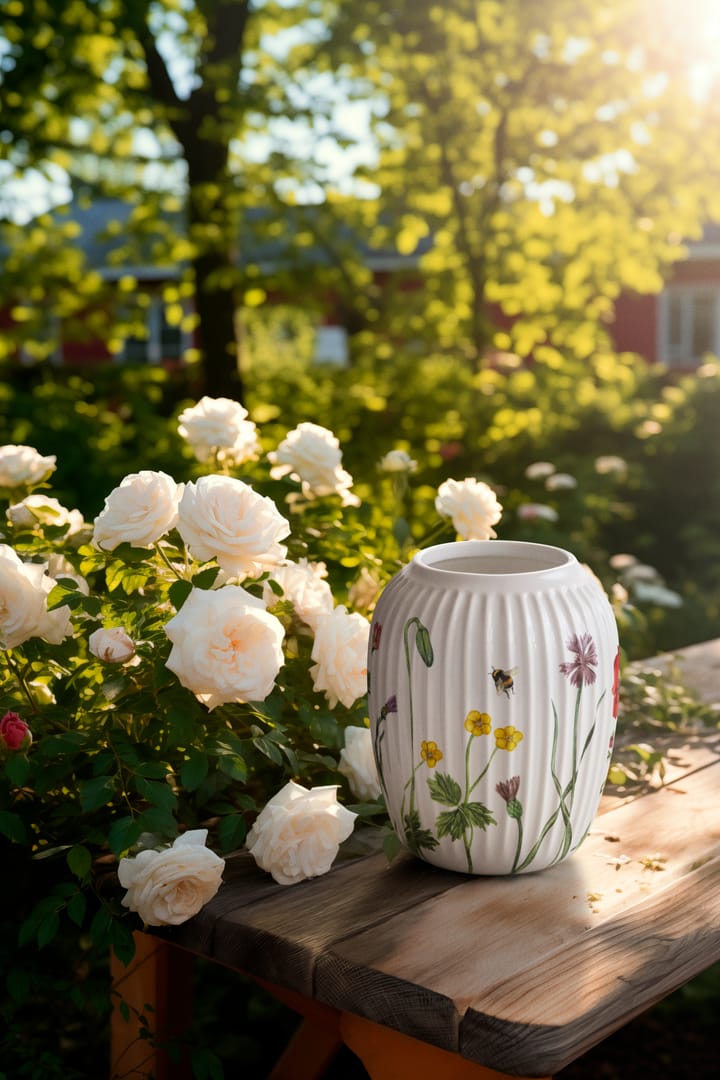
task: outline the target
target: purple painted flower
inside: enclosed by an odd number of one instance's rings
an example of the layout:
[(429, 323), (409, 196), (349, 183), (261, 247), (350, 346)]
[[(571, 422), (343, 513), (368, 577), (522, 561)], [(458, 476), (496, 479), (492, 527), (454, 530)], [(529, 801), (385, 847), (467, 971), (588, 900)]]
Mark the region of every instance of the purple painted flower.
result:
[(568, 677), (571, 684), (577, 688), (595, 683), (596, 677), (596, 672), (594, 668), (598, 663), (597, 651), (591, 635), (585, 633), (579, 636), (576, 634), (571, 636), (566, 644), (570, 652), (574, 654), (576, 659), (559, 664), (560, 671)]
[(505, 781), (501, 781), (496, 784), (496, 792), (504, 799), (507, 804), (516, 798), (520, 783), (520, 776), (515, 776)]
[(388, 700), (383, 707), (382, 712), (385, 715), (392, 713), (397, 713), (397, 699), (395, 695), (392, 695)]

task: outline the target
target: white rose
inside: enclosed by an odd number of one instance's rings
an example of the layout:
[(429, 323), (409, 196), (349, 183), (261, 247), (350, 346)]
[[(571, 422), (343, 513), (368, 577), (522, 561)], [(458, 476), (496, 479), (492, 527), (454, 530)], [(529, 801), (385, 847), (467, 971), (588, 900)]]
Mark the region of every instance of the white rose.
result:
[(78, 573), (68, 559), (60, 553), (55, 552), (48, 556), (47, 567), (47, 574), (54, 579), (63, 578), (68, 578), (76, 583), (80, 592), (84, 595), (88, 596), (90, 591), (88, 583), (84, 577)]
[(380, 470), (385, 472), (394, 473), (400, 472), (407, 473), (415, 471), (417, 467), (417, 462), (405, 451), (400, 449), (396, 449), (388, 452), (380, 461), (379, 466)]
[(288, 434), (275, 451), (268, 454), (268, 458), (273, 465), (271, 472), (272, 478), (280, 478), (289, 474), (301, 481), (303, 493), (309, 498), (335, 494), (341, 497), (343, 505), (359, 505), (359, 499), (350, 492), (353, 481), (351, 475), (341, 467), (342, 455), (337, 438), (330, 430), (310, 422), (304, 422)]
[[(296, 562), (286, 562), (274, 568), (271, 573), (272, 579), (281, 586), (285, 598), (290, 600), (298, 617), (309, 626), (314, 629), (319, 616), (333, 611), (334, 601), (330, 587), (324, 579), (328, 574), (324, 563), (312, 563), (303, 558)], [(267, 582), (264, 586), (263, 598), (267, 606), (271, 607), (279, 599)]]
[(317, 620), (311, 658), (315, 662), (310, 671), (316, 691), (324, 691), (330, 707), (334, 708), (338, 701), (349, 708), (367, 692), (367, 658), (370, 624), (359, 612), (349, 613), (341, 604), (330, 613), (322, 616)]
[(46, 613), (46, 593), (42, 585), (44, 570), (42, 564), (24, 564), (9, 545), (0, 545), (0, 644), (3, 649), (14, 648), (37, 634), (37, 629)]
[(621, 457), (614, 455), (603, 455), (596, 458), (594, 463), (595, 469), (599, 474), (603, 475), (615, 473), (624, 474), (628, 468), (627, 462)]
[(10, 488), (35, 485), (46, 479), (56, 468), (56, 455), (43, 456), (31, 446), (8, 444), (0, 447), (0, 487)]
[(0, 647), (7, 649), (13, 648), (33, 637), (41, 637), (53, 644), (58, 644), (72, 632), (69, 608), (65, 605), (51, 612), (47, 611), (46, 598), (56, 584), (55, 580), (46, 574), (46, 564), (23, 563), (11, 547), (0, 544)]
[(524, 503), (517, 507), (517, 514), (520, 519), (524, 521), (546, 520), (552, 522), (557, 522), (558, 515), (554, 508), (544, 504), (528, 503)]
[(381, 587), (378, 578), (370, 571), (366, 567), (362, 567), (359, 577), (352, 584), (348, 592), (348, 601), (355, 608), (361, 608), (369, 610), (378, 596)]
[(28, 526), (32, 527), (37, 523), (44, 525), (59, 526), (69, 526), (68, 535), (72, 535), (80, 531), (85, 525), (82, 514), (77, 510), (68, 510), (55, 498), (41, 494), (31, 494), (20, 502), (12, 505), (6, 511), (6, 516), (11, 523), (16, 526)]
[(289, 534), (291, 528), (271, 499), (257, 493), (250, 485), (232, 477), (212, 475), (201, 477), (196, 483), (187, 483), (179, 507), (178, 530), (194, 558), (204, 562), (215, 557), (221, 569), (234, 576), (255, 575), (283, 561), (286, 555), (286, 548), (278, 542)]
[(90, 653), (105, 662), (123, 664), (129, 661), (135, 654), (135, 643), (121, 626), (97, 629), (88, 637), (88, 645)]
[(104, 550), (113, 551), (120, 543), (127, 542), (133, 547), (146, 548), (151, 546), (174, 527), (177, 521), (178, 504), (182, 491), (182, 485), (177, 485), (173, 479), (163, 472), (145, 470), (138, 473), (130, 474), (106, 497), (104, 508), (95, 520), (93, 540), (96, 546)]
[(146, 850), (131, 858), (121, 858), (118, 868), (118, 876), (121, 886), (127, 890), (121, 902), (124, 906), (138, 913), (145, 925), (156, 926), (178, 925), (195, 915), (216, 893), (222, 882), (224, 860), (205, 846), (207, 835), (207, 829), (189, 831), (178, 837), (170, 847), (161, 851)]
[(226, 398), (212, 398), (205, 396), (194, 406), (186, 409), (180, 414), (178, 432), (192, 448), (197, 459), (202, 462), (210, 462), (217, 456), (238, 465), (256, 456), (260, 448), (255, 424), (247, 419), (247, 410), (237, 402)]
[(351, 726), (345, 730), (345, 745), (340, 754), (339, 772), (347, 777), (352, 792), (362, 802), (377, 800), (381, 792), (373, 750), (371, 733), (368, 728)]
[(566, 473), (554, 473), (546, 478), (545, 482), (545, 486), (548, 491), (563, 490), (571, 490), (577, 488), (577, 479), (570, 474)]
[(502, 508), (493, 490), (485, 483), (472, 478), (467, 478), (461, 481), (449, 479), (440, 485), (434, 505), (441, 516), (450, 518), (458, 534), (465, 539), (487, 540), (493, 538), (497, 535), (492, 527), (501, 519)]
[(265, 610), (263, 602), (238, 586), (228, 585), (214, 590), (193, 590), (179, 612), (166, 625), (166, 634), (173, 645), (166, 666), (175, 673), (182, 684), (189, 689), (211, 710), (226, 702), (263, 701), (271, 692), (283, 661), (282, 643), (284, 632), (281, 622)]
[(555, 472), (555, 465), (549, 462), (543, 461), (539, 461), (529, 464), (525, 471), (525, 476), (529, 479), (544, 479)]
[(356, 815), (337, 802), (337, 789), (331, 786), (307, 789), (291, 781), (268, 802), (256, 820), (247, 836), (247, 847), (260, 868), (270, 873), (276, 882), (282, 885), (289, 885), (327, 873), (337, 854), (339, 846), (352, 832)]

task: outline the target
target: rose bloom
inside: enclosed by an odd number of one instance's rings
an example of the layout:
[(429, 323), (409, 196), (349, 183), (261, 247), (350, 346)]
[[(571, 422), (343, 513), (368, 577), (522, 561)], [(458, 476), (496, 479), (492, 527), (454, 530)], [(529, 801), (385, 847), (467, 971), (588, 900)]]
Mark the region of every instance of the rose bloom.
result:
[(99, 628), (89, 636), (88, 645), (90, 653), (105, 662), (125, 664), (135, 655), (135, 644), (122, 627), (115, 626), (107, 628)]
[(300, 480), (304, 494), (309, 498), (333, 494), (339, 494), (344, 505), (358, 505), (359, 501), (350, 491), (353, 482), (350, 474), (341, 468), (342, 454), (337, 437), (328, 429), (309, 422), (304, 422), (288, 434), (275, 451), (268, 454), (268, 458), (273, 465), (271, 476), (277, 479), (289, 474)]
[(529, 479), (544, 479), (555, 472), (555, 467), (551, 462), (540, 461), (529, 464), (525, 471), (525, 476)]
[(517, 515), (522, 521), (546, 520), (550, 522), (556, 522), (558, 519), (558, 515), (554, 508), (543, 504), (525, 503), (517, 507)]
[(495, 492), (485, 483), (472, 478), (467, 478), (462, 481), (448, 480), (440, 485), (435, 502), (436, 510), (440, 515), (451, 519), (457, 532), (462, 538), (470, 540), (484, 540), (495, 538), (497, 534), (492, 527), (501, 519), (502, 506), (497, 499)]
[(380, 461), (378, 466), (381, 471), (392, 473), (406, 473), (415, 471), (417, 467), (417, 461), (411, 458), (407, 452), (401, 449), (396, 449), (388, 452)]
[(373, 750), (371, 733), (368, 728), (351, 726), (345, 729), (345, 745), (340, 754), (339, 772), (347, 777), (352, 792), (361, 802), (368, 802), (377, 799), (381, 792)]
[(627, 462), (621, 457), (614, 455), (604, 455), (596, 458), (594, 464), (596, 472), (601, 475), (611, 474), (613, 473), (624, 474), (628, 468)]
[[(329, 585), (324, 579), (328, 574), (324, 563), (312, 563), (303, 558), (296, 562), (286, 562), (274, 568), (271, 573), (272, 579), (281, 586), (285, 598), (290, 600), (298, 617), (310, 627), (314, 628), (319, 616), (332, 612), (334, 604), (333, 596)], [(279, 600), (267, 582), (264, 584), (263, 599), (269, 608)]]
[(280, 621), (266, 610), (262, 601), (237, 585), (229, 585), (213, 590), (193, 590), (178, 613), (165, 625), (166, 634), (173, 645), (166, 666), (177, 675), (180, 682), (211, 710), (224, 703), (264, 700), (271, 692), (284, 659), (282, 649), (284, 630)]
[(7, 712), (0, 720), (0, 748), (4, 747), (9, 750), (16, 751), (28, 749), (32, 742), (32, 735), (28, 726), (17, 713)]
[(182, 491), (182, 485), (177, 485), (173, 479), (163, 472), (145, 470), (138, 473), (130, 474), (106, 497), (104, 508), (95, 520), (93, 540), (96, 546), (103, 550), (111, 551), (124, 541), (137, 548), (149, 548), (174, 527), (177, 521), (178, 504)]
[(33, 637), (41, 637), (54, 644), (58, 644), (72, 632), (69, 616), (69, 608), (65, 605), (51, 612), (47, 611), (46, 597), (55, 586), (55, 580), (46, 574), (44, 564), (24, 563), (9, 545), (0, 545), (0, 648), (5, 649), (13, 648)]
[(6, 510), (6, 515), (9, 521), (15, 526), (26, 526), (33, 527), (37, 524), (56, 526), (69, 526), (68, 535), (72, 535), (80, 531), (84, 525), (83, 515), (77, 510), (68, 510), (55, 498), (42, 494), (31, 494), (20, 502), (12, 505)]
[(337, 789), (332, 786), (307, 789), (291, 781), (266, 804), (248, 834), (247, 847), (260, 868), (270, 873), (276, 882), (282, 885), (289, 885), (327, 873), (337, 854), (340, 845), (352, 832), (356, 815), (337, 802)]
[(334, 708), (339, 701), (348, 709), (367, 692), (367, 657), (370, 627), (369, 621), (357, 612), (349, 613), (341, 604), (330, 613), (322, 616), (317, 620), (311, 657), (314, 663), (310, 670), (315, 690), (324, 691), (330, 707)]
[(228, 398), (212, 398), (205, 396), (194, 406), (186, 409), (180, 414), (178, 432), (191, 446), (198, 462), (211, 462), (217, 454), (222, 459), (238, 465), (257, 456), (260, 448), (255, 424), (247, 419), (248, 413), (242, 405)]
[(132, 858), (121, 858), (118, 868), (118, 876), (121, 886), (127, 890), (121, 904), (139, 915), (145, 925), (152, 926), (179, 925), (195, 915), (216, 893), (222, 882), (224, 860), (206, 847), (207, 829), (186, 831), (174, 841), (172, 846), (161, 851), (144, 850)]
[(0, 447), (0, 488), (26, 487), (35, 485), (46, 479), (56, 468), (56, 455), (43, 456), (31, 446), (8, 444)]
[(566, 473), (555, 473), (546, 478), (545, 483), (545, 487), (547, 491), (566, 490), (571, 490), (577, 488), (577, 479), (570, 474)]
[(235, 478), (219, 475), (202, 476), (196, 483), (188, 483), (180, 501), (177, 528), (194, 557), (202, 561), (216, 558), (221, 569), (234, 576), (256, 575), (285, 560), (286, 548), (278, 542), (289, 535), (290, 527), (271, 499), (259, 494), (249, 485)]
[(358, 577), (351, 586), (348, 592), (348, 600), (352, 607), (369, 610), (378, 596), (381, 586), (377, 577), (366, 567), (362, 567)]

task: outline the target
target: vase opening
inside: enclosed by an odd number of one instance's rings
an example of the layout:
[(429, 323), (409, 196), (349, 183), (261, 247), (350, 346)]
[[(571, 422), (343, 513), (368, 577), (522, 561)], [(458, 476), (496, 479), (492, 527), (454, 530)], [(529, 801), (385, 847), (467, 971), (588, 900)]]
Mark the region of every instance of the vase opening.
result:
[(513, 541), (466, 541), (453, 544), (439, 545), (419, 553), (415, 558), (427, 568), (444, 573), (458, 573), (476, 575), (499, 575), (535, 573), (556, 569), (575, 562), (574, 556), (562, 549), (546, 545)]

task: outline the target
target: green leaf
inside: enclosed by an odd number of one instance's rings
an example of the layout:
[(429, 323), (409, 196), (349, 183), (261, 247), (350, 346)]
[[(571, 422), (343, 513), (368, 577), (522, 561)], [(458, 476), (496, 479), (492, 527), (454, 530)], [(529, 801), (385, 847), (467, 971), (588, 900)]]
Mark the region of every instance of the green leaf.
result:
[(109, 910), (105, 907), (100, 907), (93, 918), (89, 932), (93, 942), (99, 949), (104, 949), (108, 948), (111, 942), (112, 925), (114, 920)]
[(96, 810), (110, 802), (117, 786), (117, 779), (113, 776), (101, 776), (91, 779), (80, 781), (79, 785), (80, 801), (82, 810), (87, 812)]
[(180, 780), (183, 787), (190, 791), (196, 790), (208, 774), (209, 768), (209, 761), (207, 753), (197, 750), (190, 750), (188, 758), (182, 766), (180, 774)]
[(136, 791), (152, 805), (171, 812), (177, 805), (177, 797), (167, 783), (161, 781), (149, 780), (137, 775), (134, 779)]
[(0, 810), (0, 831), (6, 838), (15, 843), (22, 844), (27, 843), (27, 835), (24, 823), (18, 815), (6, 810)]
[(192, 1074), (195, 1080), (223, 1080), (224, 1076), (224, 1071), (223, 1066), (220, 1060), (213, 1052), (204, 1047), (194, 1046), (191, 1051)]
[(59, 929), (60, 923), (59, 915), (54, 911), (40, 922), (36, 936), (38, 947), (42, 949), (54, 939)]
[(462, 801), (462, 791), (458, 782), (448, 774), (438, 773), (428, 778), (428, 787), (433, 800), (448, 806), (456, 806)]
[(195, 574), (192, 578), (192, 585), (197, 588), (208, 590), (212, 588), (220, 572), (220, 566), (213, 566), (204, 569)]
[(158, 834), (161, 838), (174, 838), (177, 834), (177, 823), (172, 813), (167, 810), (154, 806), (148, 808), (138, 817), (137, 822), (142, 831)]
[(84, 881), (89, 876), (92, 866), (92, 857), (90, 851), (82, 845), (76, 845), (68, 851), (66, 858), (69, 867), (71, 871), (79, 880)]
[(14, 754), (8, 758), (5, 764), (5, 771), (10, 780), (18, 787), (23, 787), (30, 770), (30, 763), (27, 757), (23, 753)]
[(23, 1004), (27, 999), (29, 995), (31, 987), (30, 973), (23, 968), (11, 968), (6, 975), (5, 981), (8, 994), (17, 1004)]
[(434, 659), (434, 655), (431, 643), (429, 631), (424, 625), (419, 624), (417, 628), (415, 639), (417, 650), (421, 658), (427, 667), (432, 666)]
[(85, 917), (87, 906), (87, 899), (84, 893), (78, 890), (69, 900), (67, 906), (67, 913), (72, 922), (79, 927), (81, 927)]
[(130, 928), (123, 922), (117, 919), (112, 919), (109, 936), (112, 947), (118, 959), (126, 966), (131, 962), (135, 954), (135, 942), (133, 934)]
[(241, 846), (245, 838), (247, 831), (247, 823), (242, 814), (231, 814), (222, 818), (218, 829), (221, 851), (228, 852), (236, 849)]
[(184, 580), (176, 580), (170, 587), (168, 591), (169, 598), (174, 607), (179, 611), (191, 593), (193, 586), (191, 582)]
[(119, 856), (130, 848), (138, 838), (142, 830), (140, 826), (134, 818), (128, 816), (114, 820), (108, 832), (108, 842), (113, 854)]
[(393, 524), (392, 532), (398, 546), (403, 547), (411, 535), (410, 527), (407, 521), (404, 517), (398, 517)]
[[(247, 780), (247, 766), (243, 758), (237, 755), (224, 755), (218, 758), (218, 765), (221, 772), (242, 784)], [(282, 761), (280, 753), (277, 747), (271, 743), (272, 753), (266, 755), (279, 765)], [(276, 758), (273, 754), (277, 754)]]
[(395, 832), (388, 830), (383, 839), (383, 850), (388, 860), (392, 862), (402, 849), (402, 842)]

